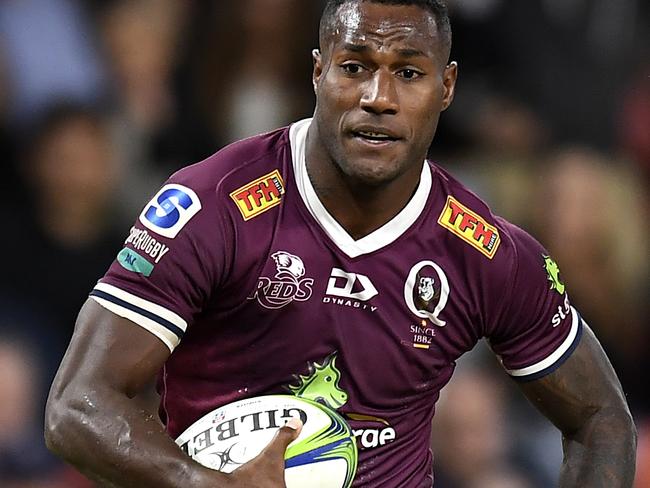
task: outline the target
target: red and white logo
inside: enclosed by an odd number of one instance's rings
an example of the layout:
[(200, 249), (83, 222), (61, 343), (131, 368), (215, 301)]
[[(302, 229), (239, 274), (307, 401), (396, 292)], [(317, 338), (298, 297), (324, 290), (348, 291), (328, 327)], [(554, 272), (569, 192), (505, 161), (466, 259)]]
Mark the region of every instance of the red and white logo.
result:
[(275, 263), (277, 271), (274, 278), (262, 277), (258, 278), (257, 289), (247, 298), (251, 300), (255, 299), (264, 307), (270, 309), (278, 309), (283, 307), (294, 301), (306, 301), (311, 297), (314, 278), (304, 278), (305, 268), (303, 261), (299, 257), (284, 251), (278, 251), (271, 256)]

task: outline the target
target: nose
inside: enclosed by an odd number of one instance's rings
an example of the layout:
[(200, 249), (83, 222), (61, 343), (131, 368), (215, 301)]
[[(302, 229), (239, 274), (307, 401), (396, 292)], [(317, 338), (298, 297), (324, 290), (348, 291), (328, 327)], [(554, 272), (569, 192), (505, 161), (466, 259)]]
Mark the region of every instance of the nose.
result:
[(367, 81), (365, 89), (360, 101), (361, 108), (367, 112), (379, 115), (384, 114), (395, 115), (399, 110), (398, 97), (394, 81), (392, 74), (382, 70), (378, 70), (373, 73), (372, 78)]

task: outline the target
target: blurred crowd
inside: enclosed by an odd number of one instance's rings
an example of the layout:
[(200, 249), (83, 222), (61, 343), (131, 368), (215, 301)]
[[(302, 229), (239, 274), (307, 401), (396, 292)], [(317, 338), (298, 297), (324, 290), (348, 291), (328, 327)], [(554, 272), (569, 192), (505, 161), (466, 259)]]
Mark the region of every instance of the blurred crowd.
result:
[[(170, 172), (205, 158), (229, 142), (309, 116), (313, 108), (310, 50), (317, 45), (317, 25), (323, 0), (1, 0), (0, 7), (0, 203), (4, 232), (0, 244), (0, 486), (12, 488), (83, 488), (93, 485), (47, 453), (42, 441), (42, 418), (47, 389), (70, 338), (78, 309), (119, 250), (134, 217)], [(640, 432), (637, 488), (650, 488), (650, 391), (645, 375), (650, 369), (650, 224), (650, 3), (640, 0), (449, 0), (454, 36), (453, 56), (461, 65), (456, 101), (444, 116), (430, 155), (486, 200), (495, 211), (534, 234), (553, 254), (574, 303), (600, 338), (621, 379)], [(438, 488), (539, 488), (553, 486), (562, 459), (560, 434), (533, 410), (483, 347), (462, 359), (438, 406), (432, 435)]]

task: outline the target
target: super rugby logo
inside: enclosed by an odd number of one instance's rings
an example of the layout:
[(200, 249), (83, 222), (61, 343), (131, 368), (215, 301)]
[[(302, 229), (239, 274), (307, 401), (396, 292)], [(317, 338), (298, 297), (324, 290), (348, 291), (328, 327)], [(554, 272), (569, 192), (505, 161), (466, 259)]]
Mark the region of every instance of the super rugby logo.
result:
[(282, 178), (278, 170), (274, 171), (255, 180), (231, 192), (230, 196), (237, 206), (245, 221), (249, 220), (281, 203), (282, 196), (285, 192)]
[(177, 184), (167, 184), (158, 192), (144, 209), (139, 218), (140, 222), (150, 230), (160, 235), (171, 239), (175, 238), (180, 231), (202, 208), (200, 200), (194, 191), (184, 186)]
[(278, 251), (272, 255), (277, 271), (273, 279), (266, 277), (259, 277), (256, 289), (248, 299), (255, 299), (264, 307), (270, 309), (277, 309), (285, 306), (293, 301), (307, 301), (312, 295), (313, 278), (304, 278), (305, 268), (304, 264), (300, 258), (285, 251)]
[(417, 316), (423, 319), (428, 319), (434, 324), (440, 327), (444, 327), (447, 323), (438, 317), (446, 305), (450, 292), (449, 282), (444, 272), (441, 267), (432, 261), (425, 261), (421, 261), (411, 268), (404, 286), (404, 297), (409, 310)]

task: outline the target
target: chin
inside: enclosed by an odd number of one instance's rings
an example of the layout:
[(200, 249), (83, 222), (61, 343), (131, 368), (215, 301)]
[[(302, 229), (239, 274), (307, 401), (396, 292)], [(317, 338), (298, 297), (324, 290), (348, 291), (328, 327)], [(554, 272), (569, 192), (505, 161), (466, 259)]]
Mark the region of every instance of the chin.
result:
[(363, 160), (359, 161), (350, 161), (346, 166), (342, 168), (343, 172), (351, 179), (358, 183), (368, 186), (377, 187), (391, 182), (397, 178), (401, 173), (400, 169), (398, 165), (384, 163), (373, 160)]

